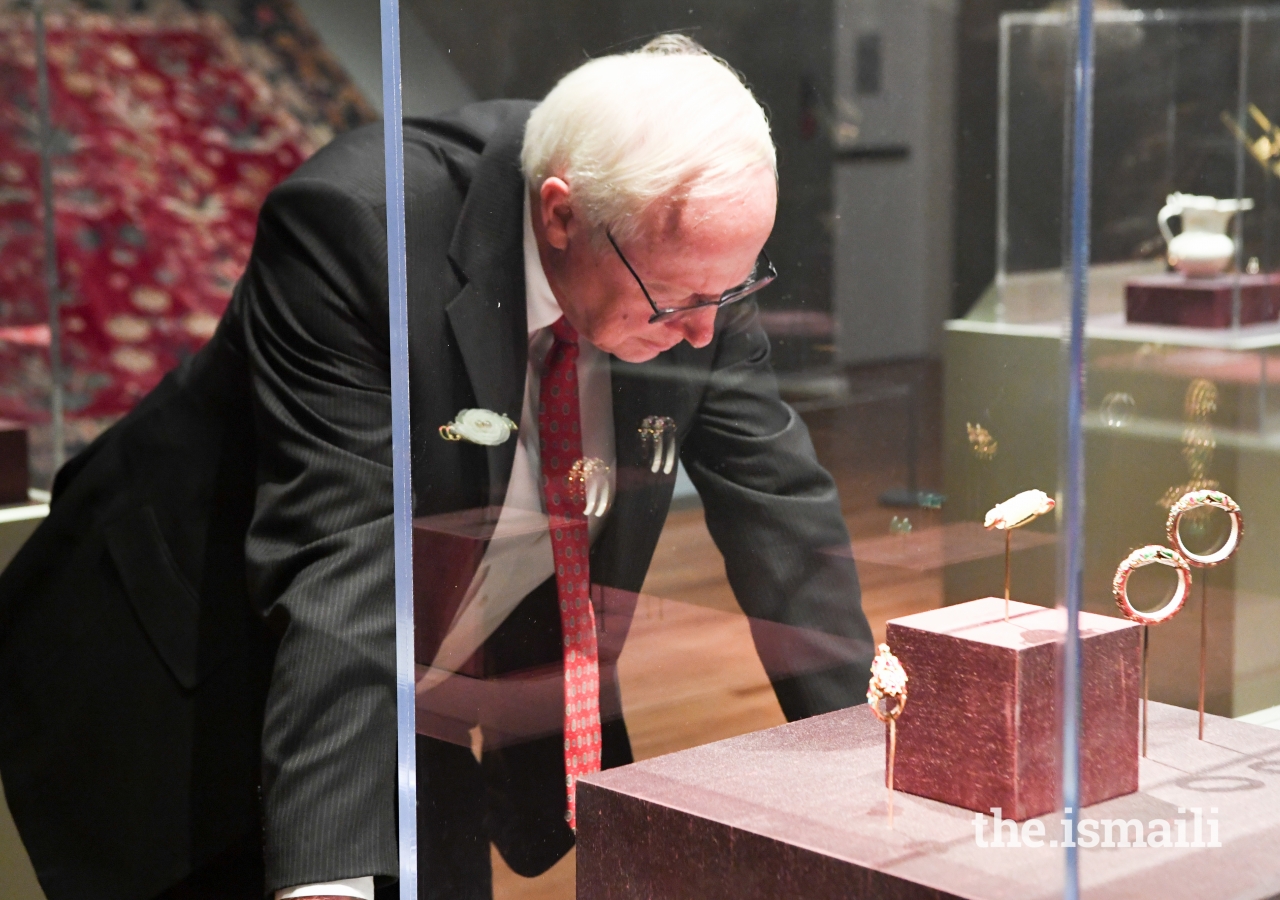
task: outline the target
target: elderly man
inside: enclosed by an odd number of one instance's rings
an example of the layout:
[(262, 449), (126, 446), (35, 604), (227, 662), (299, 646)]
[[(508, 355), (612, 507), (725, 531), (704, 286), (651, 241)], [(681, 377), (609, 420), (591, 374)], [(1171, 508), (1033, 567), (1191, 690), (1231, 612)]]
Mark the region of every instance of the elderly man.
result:
[[(708, 522), (785, 714), (792, 720), (861, 701), (872, 647), (836, 494), (798, 417), (779, 399), (752, 294), (776, 275), (762, 248), (773, 226), (777, 191), (773, 149), (763, 111), (732, 70), (688, 39), (667, 35), (636, 53), (593, 60), (567, 76), (540, 105), (494, 101), (405, 126), (414, 513), (424, 521), (473, 510), (542, 516), (537, 538), (515, 553), (489, 549), (460, 577), (488, 624), (464, 650), (486, 679), (551, 666), (569, 711), (546, 735), (484, 743), (483, 752), (423, 734), (418, 741), (421, 896), (436, 898), (490, 897), (489, 842), (524, 876), (543, 872), (573, 845), (575, 778), (631, 759), (619, 708), (615, 668), (620, 633), (597, 626), (602, 596), (633, 597), (643, 582), (672, 493), (671, 465), (650, 463), (655, 442), (683, 460), (703, 500)], [(213, 341), (58, 475), (51, 516), (0, 579), (0, 772), (14, 816), (48, 898), (373, 897), (396, 878), (393, 566), (386, 234), (381, 131), (367, 128), (337, 139), (274, 191), (263, 208), (251, 261)], [(591, 458), (609, 475), (617, 497), (604, 516), (571, 496), (572, 463)], [(518, 426), (506, 441), (477, 440), (456, 417), (466, 408)], [(418, 602), (428, 614), (449, 585), (418, 584)]]

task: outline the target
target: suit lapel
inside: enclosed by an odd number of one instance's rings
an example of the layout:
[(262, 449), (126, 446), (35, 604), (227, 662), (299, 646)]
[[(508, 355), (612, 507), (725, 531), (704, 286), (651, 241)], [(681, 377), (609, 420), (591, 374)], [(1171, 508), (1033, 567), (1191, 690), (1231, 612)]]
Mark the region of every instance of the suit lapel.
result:
[[(521, 419), (527, 362), (526, 329), (513, 327), (512, 318), (524, 322), (523, 278), (518, 289), (513, 289), (505, 295), (468, 284), (449, 306), (447, 312), (478, 406), (507, 415), (515, 423)], [(513, 437), (502, 444), (486, 448), (488, 465), (489, 505), (502, 506), (514, 459), (517, 440)], [(518, 317), (507, 313), (507, 306), (513, 307)]]
[(661, 376), (663, 367), (659, 361), (639, 365), (626, 363), (614, 357), (611, 361), (611, 387), (613, 394), (614, 421), (617, 462), (621, 481), (620, 490), (644, 489), (665, 478), (654, 478), (649, 466), (650, 457), (645, 451), (640, 434), (641, 422), (649, 416), (674, 414), (674, 392)]
[[(527, 363), (527, 329), (525, 285), (523, 263), (523, 225), (524, 181), (518, 163), (528, 109), (513, 110), (486, 145), (453, 236), (449, 256), (466, 277), (467, 285), (447, 306), (447, 315), (478, 406), (504, 414), (518, 423), (522, 411)], [(514, 438), (498, 446), (487, 448), (490, 505), (502, 505), (514, 460), (516, 442)]]
[[(449, 255), (468, 282), (447, 307), (447, 315), (478, 405), (519, 420), (522, 412), (528, 355), (523, 249), (523, 207), (526, 187), (518, 164), (529, 108), (513, 108), (486, 144), (453, 235)], [(639, 433), (640, 424), (647, 416), (671, 416), (683, 434), (695, 409), (697, 378), (683, 367), (689, 363), (677, 349), (647, 364), (635, 365), (612, 359), (611, 368), (618, 490), (608, 527), (594, 546), (591, 559), (593, 580), (626, 590), (639, 590), (670, 502), (676, 474), (652, 473)], [(503, 505), (516, 450), (515, 439), (487, 449), (490, 506)]]
[(613, 358), (611, 372), (617, 470), (617, 496), (605, 531), (592, 550), (591, 567), (593, 581), (628, 591), (639, 591), (670, 503), (676, 474), (654, 473), (640, 435), (640, 424), (648, 416), (671, 416), (682, 431), (690, 414), (671, 361), (661, 357), (649, 363), (636, 365)]

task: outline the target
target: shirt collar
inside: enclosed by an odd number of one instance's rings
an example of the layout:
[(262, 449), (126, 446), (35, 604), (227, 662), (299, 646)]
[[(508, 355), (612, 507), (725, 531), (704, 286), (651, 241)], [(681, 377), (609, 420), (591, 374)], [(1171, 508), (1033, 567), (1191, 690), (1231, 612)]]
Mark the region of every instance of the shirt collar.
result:
[(530, 197), (526, 189), (524, 203), (524, 228), (523, 249), (526, 295), (527, 331), (529, 335), (550, 326), (562, 316), (561, 308), (552, 290), (542, 265), (532, 222)]

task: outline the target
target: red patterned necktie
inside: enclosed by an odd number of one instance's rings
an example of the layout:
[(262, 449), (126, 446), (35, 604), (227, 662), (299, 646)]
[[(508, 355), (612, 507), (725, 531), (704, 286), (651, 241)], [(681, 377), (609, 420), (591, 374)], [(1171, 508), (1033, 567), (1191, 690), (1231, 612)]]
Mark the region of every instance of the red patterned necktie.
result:
[(548, 515), (562, 625), (564, 670), (564, 745), (567, 799), (566, 821), (576, 831), (576, 785), (579, 776), (600, 771), (601, 733), (599, 709), (599, 676), (595, 619), (589, 593), (589, 541), (583, 499), (570, 489), (569, 476), (574, 463), (583, 457), (576, 364), (579, 353), (577, 332), (562, 316), (551, 327), (555, 340), (544, 365), (540, 388), (539, 427), (542, 484)]

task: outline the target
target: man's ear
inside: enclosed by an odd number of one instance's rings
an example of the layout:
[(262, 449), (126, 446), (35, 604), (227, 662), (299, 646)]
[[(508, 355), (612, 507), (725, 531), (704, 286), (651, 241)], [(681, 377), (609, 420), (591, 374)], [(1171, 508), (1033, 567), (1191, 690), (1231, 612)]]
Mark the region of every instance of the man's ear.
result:
[(540, 203), (539, 216), (547, 242), (556, 250), (565, 250), (569, 242), (569, 228), (574, 215), (570, 200), (570, 189), (568, 183), (557, 177), (549, 177), (543, 183), (539, 192)]

